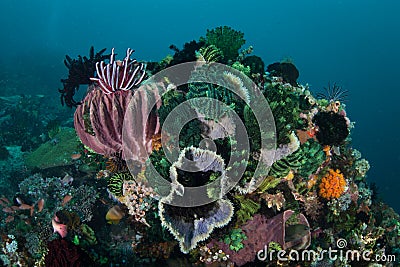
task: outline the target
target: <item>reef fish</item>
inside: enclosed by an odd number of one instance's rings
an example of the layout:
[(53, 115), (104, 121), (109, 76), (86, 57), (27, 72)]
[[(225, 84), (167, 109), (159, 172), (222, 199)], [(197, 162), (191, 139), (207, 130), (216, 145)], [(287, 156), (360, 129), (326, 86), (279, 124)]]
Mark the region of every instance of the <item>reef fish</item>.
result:
[(54, 233), (58, 233), (62, 238), (66, 237), (68, 233), (68, 229), (67, 225), (60, 223), (60, 221), (59, 219), (55, 214), (52, 220), (52, 224), (54, 232)]
[(124, 213), (118, 205), (116, 205), (109, 209), (106, 215), (106, 217), (107, 223), (112, 224), (118, 224), (121, 219), (123, 218), (124, 214)]
[(10, 207), (6, 207), (2, 209), (3, 212), (8, 213), (14, 213), (15, 211)]
[(72, 199), (72, 196), (70, 195), (65, 195), (62, 201), (61, 206), (65, 207), (64, 206)]
[(301, 238), (307, 234), (308, 234), (309, 229), (310, 230), (308, 226), (303, 224), (295, 224), (293, 225), (292, 225), (285, 227), (285, 242), (289, 242), (301, 239)]
[(82, 155), (79, 153), (75, 153), (71, 155), (71, 159), (73, 160), (77, 160), (81, 158)]
[(37, 202), (38, 211), (39, 213), (43, 210), (44, 204), (44, 199), (43, 198), (41, 199)]

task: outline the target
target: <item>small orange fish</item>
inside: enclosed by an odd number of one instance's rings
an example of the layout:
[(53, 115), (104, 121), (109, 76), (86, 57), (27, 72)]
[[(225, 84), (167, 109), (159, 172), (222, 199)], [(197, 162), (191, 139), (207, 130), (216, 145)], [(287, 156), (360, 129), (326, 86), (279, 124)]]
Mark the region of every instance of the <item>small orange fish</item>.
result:
[(44, 199), (43, 198), (41, 199), (37, 202), (38, 211), (39, 213), (43, 210), (44, 204)]
[(73, 160), (77, 160), (81, 158), (82, 155), (79, 153), (75, 153), (71, 155), (71, 159)]
[(101, 198), (99, 200), (102, 204), (107, 205), (108, 205), (108, 203), (105, 199)]
[(14, 213), (15, 211), (10, 207), (6, 207), (2, 209), (3, 212), (10, 213)]
[(20, 205), (19, 208), (21, 210), (28, 210), (34, 208), (32, 207), (34, 206), (30, 205), (24, 203)]
[(21, 210), (30, 210), (30, 216), (32, 216), (34, 212), (34, 205), (29, 205), (24, 203), (20, 205), (19, 208)]
[(0, 200), (8, 204), (11, 204), (9, 200), (5, 197), (1, 197)]
[(68, 229), (67, 225), (61, 223), (57, 216), (55, 214), (52, 220), (52, 224), (54, 232), (55, 233), (57, 232), (62, 238), (66, 237), (68, 233)]
[(65, 207), (64, 206), (72, 199), (72, 196), (70, 195), (65, 195), (62, 201), (61, 206)]

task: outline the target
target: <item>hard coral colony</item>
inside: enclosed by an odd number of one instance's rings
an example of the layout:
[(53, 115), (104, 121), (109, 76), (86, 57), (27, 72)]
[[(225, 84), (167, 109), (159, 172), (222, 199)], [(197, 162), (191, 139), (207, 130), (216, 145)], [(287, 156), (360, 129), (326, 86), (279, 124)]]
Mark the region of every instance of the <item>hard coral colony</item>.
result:
[[(346, 94), (336, 85), (327, 88), (329, 94), (315, 98), (308, 87), (297, 82), (300, 73), (292, 62), (275, 62), (266, 67), (261, 58), (251, 54), (254, 47), (241, 49), (245, 42), (243, 33), (225, 26), (206, 31), (205, 37), (185, 44), (182, 49), (171, 46), (175, 53), (158, 62), (143, 63), (131, 58), (133, 50), (127, 49), (124, 60), (118, 61), (113, 48), (110, 55), (103, 55), (104, 49), (95, 54), (92, 47), (89, 57), (66, 58), (65, 64), (69, 71), (68, 78), (62, 80), (64, 87), (60, 92), (63, 103), (75, 108), (74, 126), (81, 143), (65, 153), (68, 157), (68, 164), (33, 169), (34, 174), (19, 183), (15, 196), (0, 197), (3, 214), (0, 231), (0, 261), (9, 266), (251, 266), (260, 263), (259, 252), (315, 250), (336, 246), (336, 240), (345, 239), (349, 250), (366, 249), (373, 255), (399, 255), (400, 239), (400, 216), (377, 199), (365, 179), (370, 164), (351, 145), (350, 133), (353, 126), (341, 104)], [(330, 259), (320, 262), (311, 258), (304, 261), (287, 257), (287, 266), (321, 266)], [(166, 72), (178, 64), (196, 60), (177, 77)], [(247, 131), (248, 146), (239, 146), (234, 136), (240, 132), (241, 126)], [(89, 91), (80, 103), (73, 98), (80, 85), (88, 85)], [(206, 83), (205, 78), (215, 79), (220, 63), (226, 64), (220, 82)], [(358, 264), (369, 266), (367, 261), (356, 262), (351, 259), (338, 259), (335, 266)], [(274, 254), (262, 266), (277, 266), (283, 262)], [(196, 205), (197, 196), (190, 191), (201, 187), (203, 202)], [(260, 105), (263, 115), (270, 112), (274, 119), (258, 121)], [(51, 147), (62, 147), (63, 138)], [(176, 133), (171, 131), (171, 126), (180, 130)]]
[(329, 169), (329, 171), (322, 179), (319, 188), (319, 195), (324, 198), (327, 199), (338, 198), (343, 194), (345, 190), (346, 182), (344, 178), (342, 173), (338, 170), (335, 170)]

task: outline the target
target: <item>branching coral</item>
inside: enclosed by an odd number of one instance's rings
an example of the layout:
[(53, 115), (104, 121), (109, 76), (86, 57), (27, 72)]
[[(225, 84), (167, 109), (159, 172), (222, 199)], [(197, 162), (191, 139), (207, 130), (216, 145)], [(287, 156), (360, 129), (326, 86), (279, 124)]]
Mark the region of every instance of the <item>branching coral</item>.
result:
[(346, 180), (344, 178), (343, 174), (338, 170), (329, 169), (328, 171), (322, 179), (320, 184), (319, 187), (319, 195), (324, 198), (327, 199), (339, 198), (344, 192), (346, 184)]
[(154, 208), (153, 204), (154, 200), (153, 198), (155, 195), (152, 188), (148, 187), (141, 183), (137, 182), (133, 180), (124, 180), (122, 183), (122, 196), (118, 197), (119, 201), (127, 206), (129, 214), (133, 216), (134, 220), (149, 226), (146, 220), (146, 212), (147, 212)]
[(69, 210), (77, 213), (80, 217), (82, 222), (87, 222), (92, 220), (93, 214), (93, 210), (95, 203), (98, 198), (99, 194), (95, 187), (87, 185), (82, 185), (76, 188), (75, 187), (71, 188), (70, 193), (72, 197), (71, 201), (70, 201), (63, 206)]
[(271, 194), (265, 193), (261, 195), (261, 198), (265, 200), (268, 207), (269, 208), (273, 208), (279, 211), (282, 209), (285, 203), (285, 199), (283, 194), (280, 192), (279, 192), (275, 194)]
[(317, 220), (319, 215), (320, 215), (322, 206), (321, 202), (319, 201), (317, 193), (314, 191), (310, 192), (309, 192), (305, 198), (304, 206), (305, 214), (310, 218), (313, 220)]

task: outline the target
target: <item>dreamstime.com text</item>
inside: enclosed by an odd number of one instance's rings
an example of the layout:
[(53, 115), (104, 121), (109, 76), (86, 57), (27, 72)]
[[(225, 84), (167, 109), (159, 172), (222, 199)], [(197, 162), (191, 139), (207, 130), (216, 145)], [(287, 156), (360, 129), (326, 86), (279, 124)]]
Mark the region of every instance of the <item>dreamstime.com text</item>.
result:
[(284, 250), (274, 250), (268, 249), (267, 245), (264, 246), (264, 249), (258, 251), (257, 256), (258, 260), (263, 261), (272, 261), (276, 259), (280, 261), (287, 261), (291, 260), (296, 261), (321, 261), (327, 259), (333, 261), (340, 260), (344, 260), (348, 262), (360, 261), (383, 262), (396, 262), (396, 256), (391, 254), (388, 255), (384, 254), (374, 254), (369, 250), (362, 251), (356, 250), (349, 250), (343, 249), (347, 243), (345, 239), (339, 239), (337, 242), (338, 249), (334, 249), (330, 247), (326, 249), (316, 251), (314, 250), (307, 250), (307, 249), (300, 251), (295, 250), (291, 250), (288, 252)]

